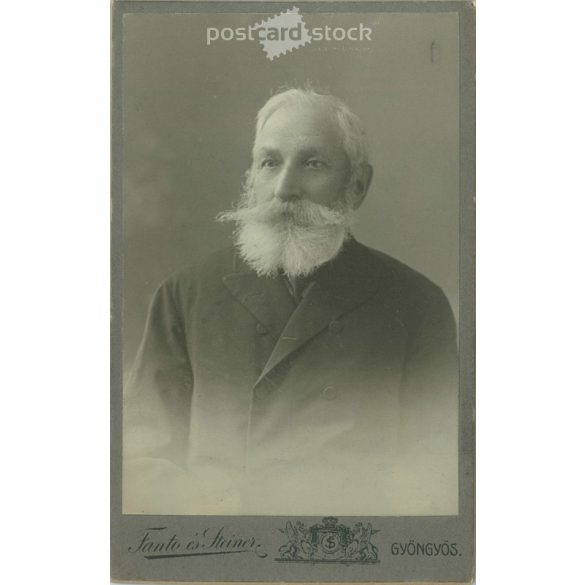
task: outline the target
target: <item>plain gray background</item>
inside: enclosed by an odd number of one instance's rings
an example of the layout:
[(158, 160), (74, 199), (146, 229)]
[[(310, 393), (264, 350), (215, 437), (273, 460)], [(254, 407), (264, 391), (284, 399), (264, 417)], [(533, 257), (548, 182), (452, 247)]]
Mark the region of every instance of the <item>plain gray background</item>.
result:
[(458, 311), (459, 183), (459, 39), (457, 14), (316, 14), (301, 12), (308, 26), (357, 26), (360, 22), (373, 29), (371, 42), (314, 42), (270, 62), (257, 41), (218, 41), (206, 47), (206, 27), (250, 26), (272, 14), (128, 14), (124, 16), (123, 106), (124, 142), (124, 360), (126, 368), (132, 363), (142, 331), (150, 297), (160, 281), (177, 269), (229, 244), (231, 226), (217, 224), (212, 219), (239, 197), (244, 172), (249, 165), (256, 112), (276, 88), (309, 82), (342, 98), (362, 119), (370, 140), (375, 177), (354, 233), (359, 241), (396, 257), (429, 277), (444, 289), (457, 316)]

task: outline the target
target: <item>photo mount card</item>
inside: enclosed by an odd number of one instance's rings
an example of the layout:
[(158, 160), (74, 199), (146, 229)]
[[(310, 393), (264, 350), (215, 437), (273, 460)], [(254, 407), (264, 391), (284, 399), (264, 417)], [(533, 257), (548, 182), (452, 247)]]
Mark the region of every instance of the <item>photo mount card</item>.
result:
[(112, 5), (112, 143), (111, 576), (115, 582), (298, 582), (470, 583), (475, 563), (475, 11), (473, 2), (443, 1), (224, 2), (115, 0)]

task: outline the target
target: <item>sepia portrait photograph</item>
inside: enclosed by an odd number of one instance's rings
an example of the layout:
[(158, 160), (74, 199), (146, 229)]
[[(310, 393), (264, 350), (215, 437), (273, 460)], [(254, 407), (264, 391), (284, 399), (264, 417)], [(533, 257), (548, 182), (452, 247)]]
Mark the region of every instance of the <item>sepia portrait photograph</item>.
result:
[[(130, 517), (315, 517), (331, 529), (341, 517), (456, 517), (462, 512), (461, 399), (471, 400), (473, 387), (460, 384), (462, 359), (470, 365), (471, 313), (462, 314), (462, 306), (471, 307), (472, 273), (462, 274), (462, 248), (471, 267), (472, 239), (461, 231), (463, 207), (472, 205), (472, 192), (461, 190), (472, 185), (472, 156), (462, 169), (461, 14), (468, 4), (436, 2), (437, 10), (380, 9), (369, 3), (233, 3), (223, 11), (203, 3), (119, 2), (114, 39), (119, 92), (114, 96), (114, 140), (120, 152), (113, 208), (114, 261), (120, 313), (118, 389), (113, 407), (120, 431), (120, 512)], [(284, 521), (290, 542), (303, 542), (301, 526)], [(363, 553), (360, 558), (378, 562), (378, 553)]]
[(5, 415), (7, 566), (8, 583), (242, 585), (542, 585), (578, 582), (581, 543), (582, 382), (585, 280), (580, 269), (583, 246), (582, 145), (585, 128), (582, 27), (585, 3), (567, 0), (560, 20), (550, 4), (480, 0), (476, 34), (476, 0), (111, 0), (107, 2), (64, 1), (57, 11), (51, 2), (6, 3), (4, 133), (6, 137), (4, 249)]

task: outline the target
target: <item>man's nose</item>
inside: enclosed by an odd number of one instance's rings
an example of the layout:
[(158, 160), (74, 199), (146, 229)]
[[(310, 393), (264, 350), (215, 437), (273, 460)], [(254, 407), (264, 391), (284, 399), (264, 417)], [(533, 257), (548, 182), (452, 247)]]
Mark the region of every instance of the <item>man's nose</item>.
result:
[(301, 190), (299, 173), (294, 167), (293, 165), (284, 165), (281, 169), (275, 187), (275, 196), (284, 201), (290, 201), (301, 197)]

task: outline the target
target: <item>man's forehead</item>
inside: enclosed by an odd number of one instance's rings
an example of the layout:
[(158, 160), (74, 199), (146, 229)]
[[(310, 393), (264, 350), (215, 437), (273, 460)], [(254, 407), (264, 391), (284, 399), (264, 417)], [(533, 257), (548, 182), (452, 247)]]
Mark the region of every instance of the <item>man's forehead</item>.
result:
[(302, 104), (293, 106), (284, 106), (272, 113), (256, 136), (254, 151), (276, 149), (296, 145), (309, 149), (334, 149), (343, 147), (339, 129), (332, 119), (331, 114), (324, 109), (316, 106)]

